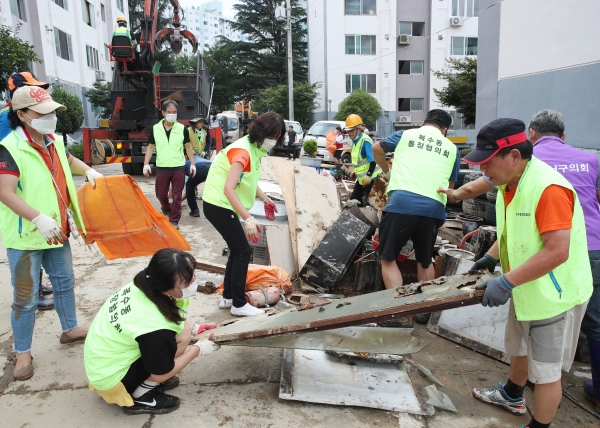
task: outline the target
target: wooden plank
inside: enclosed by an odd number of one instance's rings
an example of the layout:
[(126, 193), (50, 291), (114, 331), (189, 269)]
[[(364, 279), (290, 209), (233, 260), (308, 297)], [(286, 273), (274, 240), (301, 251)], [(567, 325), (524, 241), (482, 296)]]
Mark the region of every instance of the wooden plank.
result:
[(210, 272), (222, 274), (225, 274), (225, 265), (217, 264), (204, 261), (196, 261), (196, 269), (204, 270)]
[(458, 275), (412, 284), (408, 286), (353, 297), (336, 301), (329, 305), (303, 310), (296, 309), (281, 313), (256, 316), (213, 330), (214, 334), (211, 340), (222, 344), (246, 339), (322, 330), (327, 330), (373, 322), (378, 322), (390, 319), (476, 304), (481, 302), (484, 292), (474, 289), (474, 285), (489, 279), (490, 275)]
[(295, 189), (296, 215), (297, 247), (298, 268), (300, 272), (309, 258), (329, 229), (338, 218), (341, 211), (335, 183), (331, 178), (318, 175), (314, 168), (299, 166), (295, 166), (295, 181), (297, 185)]
[(267, 245), (271, 264), (283, 268), (290, 277), (297, 274), (295, 258), (293, 251), (289, 225), (285, 224), (286, 225), (271, 225), (265, 226)]
[(289, 232), (290, 236), (295, 267), (295, 272), (299, 271), (297, 247), (297, 236), (296, 227), (297, 229), (296, 216), (295, 181), (293, 163), (287, 161), (283, 158), (263, 158), (263, 164), (268, 164), (274, 171), (283, 194), (288, 217)]

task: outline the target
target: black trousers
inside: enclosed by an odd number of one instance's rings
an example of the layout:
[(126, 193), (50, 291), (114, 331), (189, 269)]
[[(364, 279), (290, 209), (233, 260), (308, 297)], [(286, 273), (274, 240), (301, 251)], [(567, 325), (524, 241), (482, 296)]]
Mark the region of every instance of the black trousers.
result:
[(224, 290), (223, 297), (226, 299), (233, 299), (233, 306), (238, 308), (244, 306), (247, 302), (245, 296), (245, 287), (247, 274), (251, 253), (251, 249), (246, 236), (245, 230), (236, 214), (231, 210), (216, 206), (203, 200), (203, 207), (204, 215), (221, 235), (228, 245), (230, 252), (226, 267), (224, 282)]
[(354, 188), (350, 197), (351, 201), (353, 199), (360, 201), (360, 206), (363, 207), (367, 205), (367, 201), (372, 188), (374, 183), (375, 177), (368, 186), (363, 186), (356, 180)]
[(211, 165), (211, 163), (207, 162), (199, 162), (195, 164), (196, 168), (196, 173), (194, 177), (191, 177), (189, 171), (189, 166), (186, 162), (186, 175), (189, 177), (187, 181), (185, 186), (186, 190), (186, 196), (189, 207), (191, 211), (199, 210), (195, 194), (195, 188), (200, 184), (206, 181), (207, 176)]
[(297, 157), (296, 155), (297, 153), (297, 152), (294, 145), (289, 143), (288, 142), (287, 151), (287, 157), (290, 158), (290, 151), (291, 151), (293, 155), (293, 156), (294, 161)]

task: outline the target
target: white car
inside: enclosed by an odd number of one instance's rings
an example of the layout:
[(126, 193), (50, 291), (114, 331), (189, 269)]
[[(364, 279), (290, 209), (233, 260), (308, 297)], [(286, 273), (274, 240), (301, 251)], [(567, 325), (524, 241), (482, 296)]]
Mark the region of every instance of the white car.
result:
[[(331, 130), (335, 130), (338, 126), (343, 129), (345, 126), (345, 121), (317, 121), (311, 127), (304, 137), (304, 141), (313, 139), (317, 141), (318, 148), (318, 152), (317, 156), (321, 158), (326, 162), (335, 162), (334, 156), (326, 149), (326, 135)], [(344, 147), (351, 147), (352, 142), (346, 134), (344, 137)]]
[(302, 127), (299, 122), (294, 121), (284, 120), (286, 132), (283, 144), (281, 147), (274, 147), (271, 152), (273, 154), (287, 154), (287, 147), (289, 143), (289, 138), (288, 133), (290, 125), (297, 134), (297, 141), (291, 143), (294, 144), (294, 150), (296, 153), (295, 157), (299, 157), (301, 152), (303, 141), (303, 132)]

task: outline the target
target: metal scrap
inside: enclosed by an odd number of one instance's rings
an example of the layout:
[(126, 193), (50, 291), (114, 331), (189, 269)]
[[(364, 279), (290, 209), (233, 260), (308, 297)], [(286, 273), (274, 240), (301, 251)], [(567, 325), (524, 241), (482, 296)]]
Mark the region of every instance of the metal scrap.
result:
[(425, 388), (429, 396), (429, 398), (426, 403), (438, 408), (454, 412), (457, 412), (457, 410), (448, 396), (444, 393), (438, 390), (435, 385), (430, 385)]

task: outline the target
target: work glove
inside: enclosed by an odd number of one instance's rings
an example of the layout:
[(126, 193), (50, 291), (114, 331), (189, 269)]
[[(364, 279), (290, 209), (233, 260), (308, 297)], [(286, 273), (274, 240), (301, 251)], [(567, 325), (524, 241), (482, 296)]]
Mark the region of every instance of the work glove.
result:
[(443, 193), (447, 195), (449, 202), (454, 203), (456, 203), (461, 200), (460, 199), (456, 199), (453, 197), (453, 193), (454, 189), (448, 188), (439, 188), (438, 190), (437, 188), (437, 193)]
[(94, 181), (98, 178), (104, 177), (103, 176), (103, 175), (95, 170), (96, 169), (91, 168), (85, 172), (85, 174), (89, 182), (95, 190), (96, 186)]
[(216, 328), (216, 324), (197, 324), (197, 323), (192, 326), (191, 332), (192, 336), (195, 336), (205, 331)]
[(49, 245), (58, 245), (58, 243), (62, 243), (67, 240), (67, 236), (63, 232), (60, 227), (57, 221), (42, 213), (41, 213), (31, 221), (32, 222)]
[(381, 172), (380, 175), (381, 176), (387, 180), (389, 182), (391, 175), (391, 170), (386, 172)]
[(248, 240), (254, 243), (258, 242), (259, 238), (258, 234), (262, 231), (259, 224), (255, 218), (251, 216), (248, 219), (244, 220), (244, 226), (247, 236)]
[(143, 174), (145, 177), (149, 177), (151, 173), (151, 166), (148, 164), (147, 164), (143, 166)]
[(208, 355), (217, 350), (220, 349), (220, 345), (211, 341), (209, 338), (205, 338), (201, 340), (200, 340), (192, 345), (193, 346), (197, 346), (200, 350), (200, 356), (204, 356)]
[(367, 175), (366, 174), (363, 178), (362, 176), (362, 181), (361, 185), (363, 186), (367, 186), (371, 184), (372, 179), (371, 176)]
[(267, 220), (272, 221), (276, 220), (275, 219), (275, 213), (279, 213), (277, 209), (276, 204), (269, 199), (267, 199), (264, 203), (264, 209)]
[(196, 171), (196, 166), (192, 164), (190, 166), (190, 177), (195, 177)]
[(482, 303), (483, 306), (495, 307), (497, 306), (504, 305), (508, 300), (512, 291), (516, 287), (503, 274), (499, 277), (489, 279), (475, 287), (476, 290), (485, 290), (485, 292)]
[(498, 264), (498, 260), (492, 257), (488, 254), (485, 254), (483, 257), (476, 261), (470, 269), (468, 273), (472, 274), (480, 270), (486, 269), (490, 272), (494, 271), (497, 264)]
[(344, 207), (351, 208), (355, 206), (359, 206), (361, 202), (355, 199), (352, 199), (344, 203)]

